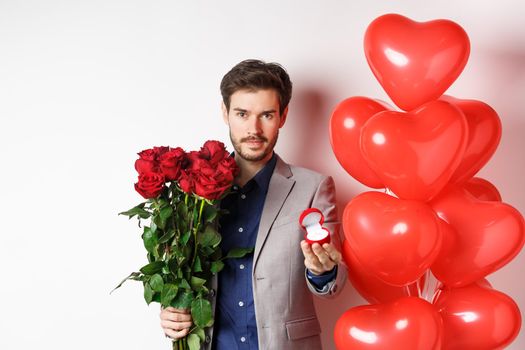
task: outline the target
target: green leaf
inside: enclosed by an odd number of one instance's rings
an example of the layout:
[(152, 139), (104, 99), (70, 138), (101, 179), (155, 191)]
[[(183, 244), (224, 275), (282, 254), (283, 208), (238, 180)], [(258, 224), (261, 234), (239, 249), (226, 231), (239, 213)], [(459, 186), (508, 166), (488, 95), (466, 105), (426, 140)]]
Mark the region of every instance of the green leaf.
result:
[(198, 290), (201, 287), (206, 283), (206, 280), (195, 276), (192, 276), (190, 280), (190, 283), (192, 287), (194, 290)]
[(205, 333), (204, 329), (203, 329), (199, 327), (194, 327), (194, 328), (191, 332), (191, 334), (196, 334), (200, 339), (203, 343), (205, 340)]
[(187, 222), (188, 214), (188, 208), (186, 204), (182, 200), (177, 207), (177, 213), (179, 217), (184, 218)]
[(169, 205), (164, 207), (160, 210), (160, 212), (159, 216), (162, 224), (162, 228), (166, 226), (167, 219), (171, 216), (173, 212), (173, 208)]
[(193, 294), (191, 291), (183, 290), (179, 289), (177, 296), (171, 301), (170, 306), (181, 309), (189, 309), (192, 303), (193, 299)]
[(151, 222), (150, 229), (152, 233), (155, 233), (157, 229), (157, 224), (156, 226), (155, 222)]
[(161, 292), (162, 291), (164, 286), (164, 282), (162, 276), (159, 274), (155, 274), (150, 278), (149, 283), (152, 289), (157, 292)]
[(198, 335), (194, 334), (189, 334), (187, 338), (187, 344), (189, 348), (189, 350), (199, 350), (200, 348), (200, 339)]
[(150, 304), (153, 298), (154, 291), (152, 289), (149, 283), (145, 281), (144, 286), (144, 298), (148, 305)]
[(159, 303), (161, 302), (160, 297), (161, 299), (161, 293), (155, 292), (153, 296), (152, 302), (156, 302)]
[(165, 264), (163, 261), (156, 261), (143, 266), (140, 270), (141, 272), (146, 275), (153, 275), (161, 271)]
[(221, 241), (221, 237), (220, 235), (212, 225), (207, 225), (204, 231), (205, 232), (203, 232), (199, 234), (197, 239), (199, 244), (204, 247), (214, 247), (218, 246)]
[(169, 205), (168, 205), (164, 207), (160, 210), (160, 217), (165, 221), (170, 217), (173, 212), (173, 208)]
[[(159, 197), (157, 201), (158, 207), (161, 208), (165, 207), (168, 203), (167, 202), (164, 198), (160, 197)], [(166, 187), (163, 188), (166, 189)]]
[(136, 215), (137, 215), (141, 218), (146, 219), (150, 217), (151, 215), (149, 212), (144, 209), (145, 203), (142, 203), (137, 206), (129, 210), (124, 212), (121, 212), (117, 215), (124, 215), (129, 217), (130, 219)]
[(215, 274), (221, 271), (224, 267), (224, 263), (221, 261), (213, 261), (211, 264), (210, 271), (214, 274)]
[(191, 236), (191, 232), (189, 231), (187, 232), (185, 232), (182, 236), (180, 240), (183, 246), (184, 246), (188, 243), (189, 239)]
[(146, 249), (149, 253), (154, 254), (155, 248), (158, 243), (157, 242), (157, 238), (155, 234), (151, 229), (150, 227), (145, 226), (144, 228), (144, 232), (142, 236), (143, 241)]
[(179, 289), (180, 288), (182, 288), (187, 290), (191, 290), (191, 286), (190, 285), (187, 281), (186, 279), (181, 278), (178, 282)]
[(165, 221), (162, 221), (160, 215), (154, 215), (152, 221), (152, 223), (156, 224), (159, 227), (157, 228), (164, 229), (165, 227)]
[(214, 221), (218, 214), (218, 211), (216, 207), (208, 205), (207, 204), (204, 208), (203, 213), (204, 222), (206, 222), (210, 223)]
[(161, 293), (161, 302), (162, 306), (169, 306), (173, 299), (177, 296), (178, 288), (176, 285), (167, 283), (164, 286)]
[(211, 326), (213, 323), (211, 304), (208, 300), (201, 298), (196, 298), (191, 304), (191, 311), (192, 317), (194, 322), (197, 326), (202, 328)]
[(253, 252), (254, 250), (254, 248), (233, 248), (228, 252), (227, 256), (222, 259), (231, 258), (241, 258)]
[(142, 274), (139, 272), (132, 272), (132, 273), (123, 279), (110, 293), (110, 294), (114, 291), (122, 286), (124, 282), (125, 282), (128, 280), (139, 280), (142, 278)]
[(174, 258), (168, 261), (168, 267), (171, 273), (176, 274), (177, 270), (178, 270), (178, 266), (176, 258)]
[(172, 230), (169, 230), (163, 235), (159, 238), (158, 243), (158, 244), (162, 244), (168, 242), (175, 234), (175, 230), (171, 229)]
[(202, 272), (203, 270), (202, 271), (201, 261), (199, 256), (196, 256), (193, 268), (193, 272)]

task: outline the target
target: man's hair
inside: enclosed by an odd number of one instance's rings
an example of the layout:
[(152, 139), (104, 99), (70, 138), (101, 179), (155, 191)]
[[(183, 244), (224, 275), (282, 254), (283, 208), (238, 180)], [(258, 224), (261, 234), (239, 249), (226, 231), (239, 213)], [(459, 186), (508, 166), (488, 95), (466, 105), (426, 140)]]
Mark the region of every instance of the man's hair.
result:
[(276, 63), (267, 63), (261, 60), (249, 59), (241, 62), (234, 66), (223, 78), (220, 85), (221, 94), (225, 105), (229, 112), (231, 96), (236, 92), (240, 90), (256, 91), (263, 89), (272, 89), (278, 92), (280, 113), (282, 113), (288, 105), (291, 98), (292, 88), (292, 84), (288, 74), (280, 64)]

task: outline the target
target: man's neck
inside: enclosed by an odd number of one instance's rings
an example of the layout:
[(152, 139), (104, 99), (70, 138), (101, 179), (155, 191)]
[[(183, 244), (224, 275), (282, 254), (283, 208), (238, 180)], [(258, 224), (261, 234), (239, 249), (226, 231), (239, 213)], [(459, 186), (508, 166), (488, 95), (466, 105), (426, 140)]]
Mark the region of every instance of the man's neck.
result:
[(272, 152), (263, 159), (259, 161), (252, 161), (241, 158), (238, 154), (235, 154), (235, 160), (240, 169), (239, 174), (235, 179), (235, 183), (241, 187), (242, 187), (251, 179), (266, 165), (268, 161), (272, 158), (273, 152)]

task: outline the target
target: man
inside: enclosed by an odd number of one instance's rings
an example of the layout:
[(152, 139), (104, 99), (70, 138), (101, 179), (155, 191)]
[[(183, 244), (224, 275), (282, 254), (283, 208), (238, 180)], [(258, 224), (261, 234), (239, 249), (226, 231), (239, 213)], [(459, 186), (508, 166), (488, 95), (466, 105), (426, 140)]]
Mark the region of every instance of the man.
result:
[[(334, 296), (341, 288), (347, 274), (336, 246), (338, 242), (334, 184), (332, 179), (309, 170), (285, 164), (273, 151), (278, 137), (279, 129), (285, 124), (292, 87), (288, 74), (280, 65), (256, 60), (245, 60), (234, 67), (224, 77), (221, 83), (223, 119), (229, 127), (231, 141), (235, 151), (235, 159), (240, 169), (232, 193), (221, 202), (221, 206), (230, 212), (221, 219), (222, 249), (227, 251), (234, 247), (255, 247), (254, 253), (243, 258), (227, 260), (224, 268), (213, 281), (211, 297), (215, 312), (215, 324), (206, 337), (206, 349), (224, 350), (247, 349), (321, 350), (320, 329), (313, 303), (313, 294), (325, 297)], [(316, 243), (311, 246), (302, 240), (304, 232), (298, 222), (301, 212), (310, 207), (316, 207), (324, 213), (326, 227), (332, 232), (332, 243), (321, 246)], [(191, 316), (187, 310), (168, 308), (161, 310), (161, 325), (166, 335), (174, 339), (186, 336), (192, 324)]]

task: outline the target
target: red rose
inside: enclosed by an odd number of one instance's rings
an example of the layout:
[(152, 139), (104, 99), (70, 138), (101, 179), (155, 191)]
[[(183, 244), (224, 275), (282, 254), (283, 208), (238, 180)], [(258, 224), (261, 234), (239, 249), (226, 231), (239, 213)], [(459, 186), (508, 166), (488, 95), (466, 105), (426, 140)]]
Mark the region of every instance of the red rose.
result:
[(140, 158), (141, 159), (151, 161), (155, 161), (156, 159), (156, 154), (155, 150), (151, 149), (148, 149), (144, 150), (139, 153), (138, 154)]
[(179, 178), (181, 170), (186, 162), (186, 153), (179, 146), (166, 152), (159, 156), (159, 161), (162, 172), (165, 176), (168, 181), (176, 180)]
[(142, 151), (138, 154), (140, 158), (135, 162), (135, 168), (139, 174), (143, 173), (158, 172), (159, 170), (159, 165), (156, 158), (156, 152), (152, 149), (148, 149)]
[(193, 192), (200, 196), (211, 200), (220, 198), (231, 185), (238, 172), (238, 168), (233, 158), (229, 156), (222, 143), (217, 141), (207, 141), (202, 148), (200, 152), (192, 151), (186, 154), (188, 163), (187, 167), (182, 171), (178, 180), (180, 188), (187, 193)]
[(138, 181), (135, 185), (135, 190), (140, 194), (146, 199), (155, 198), (161, 193), (165, 183), (165, 179), (163, 174), (151, 172), (138, 174)]
[(212, 164), (216, 164), (229, 155), (225, 148), (224, 143), (217, 141), (210, 140), (205, 142), (200, 151), (201, 157), (207, 160)]
[(199, 170), (200, 169), (209, 165), (209, 162), (204, 158), (203, 158), (201, 153), (196, 151), (192, 151), (187, 154), (187, 155), (189, 163), (187, 168), (194, 172)]
[(228, 156), (222, 160), (221, 160), (217, 166), (218, 170), (225, 174), (229, 174), (231, 176), (231, 180), (233, 183), (233, 179), (238, 175), (239, 171), (239, 169), (233, 157)]
[(197, 171), (192, 171), (192, 175), (194, 182), (194, 192), (198, 195), (205, 198), (213, 200), (215, 199), (219, 199), (231, 185), (234, 179), (237, 167), (234, 160), (232, 164), (230, 160), (221, 166), (215, 166), (209, 162), (205, 163), (202, 163), (202, 167)]
[(179, 187), (186, 193), (192, 193), (194, 188), (193, 177), (189, 174), (189, 170), (182, 170), (180, 174), (179, 181), (178, 179)]
[(168, 146), (161, 146), (159, 147), (154, 147), (153, 150), (155, 154), (156, 158), (157, 159), (165, 153), (169, 151), (170, 149), (170, 147)]

